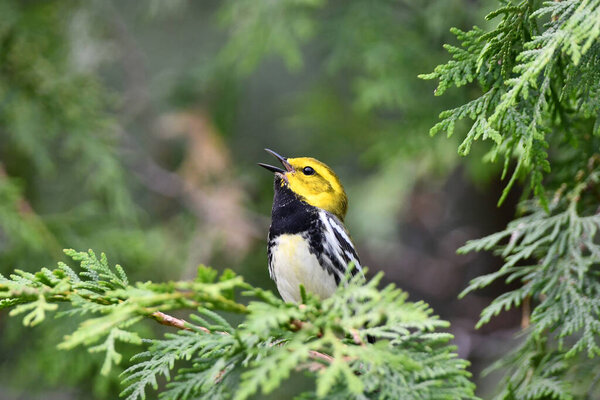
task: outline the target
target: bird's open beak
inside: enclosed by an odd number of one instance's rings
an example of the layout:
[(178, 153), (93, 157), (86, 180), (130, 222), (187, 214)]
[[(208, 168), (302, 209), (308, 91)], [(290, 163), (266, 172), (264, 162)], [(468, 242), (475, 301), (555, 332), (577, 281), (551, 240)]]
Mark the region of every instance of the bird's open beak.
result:
[(279, 160), (285, 168), (285, 170), (281, 168), (262, 163), (258, 163), (258, 165), (266, 169), (275, 173), (279, 173), (283, 174), (286, 172), (290, 172), (294, 171), (294, 168), (288, 163), (286, 158), (273, 151), (269, 149), (264, 150), (271, 154)]

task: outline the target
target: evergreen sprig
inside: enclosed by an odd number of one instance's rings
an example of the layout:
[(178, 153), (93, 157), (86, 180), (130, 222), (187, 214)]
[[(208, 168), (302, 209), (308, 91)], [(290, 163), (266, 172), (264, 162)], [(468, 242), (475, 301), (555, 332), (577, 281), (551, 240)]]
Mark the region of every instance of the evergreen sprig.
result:
[[(503, 177), (507, 174), (511, 159), (516, 159), (516, 166), (499, 202), (503, 201), (518, 177), (527, 176), (536, 195), (546, 208), (547, 204), (543, 182), (544, 175), (550, 172), (548, 157), (549, 136), (568, 135), (569, 125), (580, 119), (598, 120), (599, 100), (589, 95), (598, 92), (599, 83), (590, 79), (598, 74), (598, 38), (600, 34), (600, 4), (598, 0), (546, 2), (525, 0), (517, 2), (502, 1), (503, 6), (488, 15), (487, 19), (502, 18), (497, 27), (488, 32), (476, 27), (468, 32), (452, 29), (464, 48), (446, 46), (454, 60), (436, 68), (433, 73), (420, 75), (424, 79), (439, 79), (436, 95), (441, 95), (451, 86), (459, 87), (476, 81), (484, 92), (481, 97), (457, 108), (443, 112), (440, 116), (442, 120), (431, 129), (432, 134), (444, 131), (451, 135), (457, 122), (466, 118), (474, 121), (459, 149), (460, 155), (468, 155), (474, 141), (491, 139), (492, 146), (487, 157), (494, 162), (500, 157), (505, 159)], [(570, 112), (583, 107), (586, 111), (581, 116)], [(588, 85), (575, 85), (586, 77)], [(554, 132), (558, 126), (563, 132)]]
[[(536, 305), (531, 314), (525, 341), (516, 351), (494, 366), (506, 368), (510, 371), (506, 378), (506, 384), (497, 398), (534, 399), (542, 398), (573, 399), (574, 395), (594, 393), (597, 372), (597, 358), (600, 354), (600, 282), (597, 268), (600, 263), (600, 213), (582, 214), (581, 202), (586, 191), (594, 190), (600, 182), (600, 171), (594, 170), (568, 194), (557, 192), (548, 212), (537, 203), (531, 201), (524, 204), (524, 216), (511, 222), (505, 230), (468, 243), (458, 251), (463, 253), (482, 250), (494, 250), (505, 259), (504, 265), (496, 272), (475, 278), (461, 296), (489, 285), (498, 279), (509, 283), (520, 281), (522, 286), (501, 295), (482, 311), (479, 327), (501, 312), (533, 301)], [(572, 385), (568, 378), (577, 379), (578, 385)]]
[(585, 399), (598, 397), (600, 342), (600, 244), (599, 184), (600, 176), (600, 95), (600, 0), (524, 1), (502, 0), (499, 8), (488, 15), (487, 19), (500, 18), (497, 27), (488, 31), (476, 27), (467, 32), (453, 30), (463, 47), (447, 46), (453, 59), (422, 78), (439, 80), (437, 95), (443, 94), (449, 87), (477, 83), (482, 95), (468, 103), (442, 113), (440, 122), (431, 129), (432, 134), (442, 131), (452, 134), (460, 121), (467, 118), (474, 120), (459, 149), (459, 154), (468, 155), (474, 141), (491, 139), (491, 148), (485, 159), (492, 162), (504, 157), (503, 180), (510, 166), (515, 164), (513, 173), (500, 199), (500, 204), (519, 178), (527, 177), (533, 192), (525, 190), (518, 212), (521, 216), (510, 223), (505, 230), (467, 243), (459, 252), (493, 250), (505, 260), (499, 271), (473, 279), (461, 296), (500, 280), (520, 286), (501, 295), (483, 310), (477, 328), (502, 311), (523, 306), (522, 342), (514, 351), (492, 367), (505, 369), (506, 376), (497, 399)]
[[(81, 345), (90, 346), (89, 352), (106, 352), (102, 373), (107, 375), (113, 363), (119, 363), (122, 357), (116, 350), (116, 342), (141, 344), (142, 340), (131, 327), (145, 317), (152, 317), (161, 322), (165, 322), (158, 310), (168, 310), (176, 308), (191, 307), (219, 308), (228, 311), (245, 312), (245, 306), (232, 301), (231, 289), (247, 287), (241, 278), (225, 273), (223, 281), (215, 282), (216, 274), (206, 279), (205, 268), (200, 269), (199, 280), (192, 282), (172, 282), (157, 284), (149, 282), (130, 285), (122, 268), (118, 264), (113, 268), (109, 267), (104, 253), (98, 258), (93, 251), (84, 252), (65, 249), (65, 253), (80, 264), (81, 271), (78, 275), (72, 268), (61, 262), (55, 270), (45, 268), (34, 274), (18, 270), (8, 278), (0, 276), (0, 308), (14, 307), (10, 312), (11, 316), (24, 314), (23, 323), (27, 326), (34, 326), (44, 321), (48, 312), (58, 312), (56, 316), (82, 315), (88, 318), (73, 332), (64, 338), (58, 348), (67, 350)], [(59, 302), (69, 302), (72, 308), (59, 312)]]
[[(444, 399), (461, 399), (474, 398), (467, 362), (456, 357), (453, 346), (448, 343), (453, 336), (442, 331), (448, 324), (432, 315), (431, 309), (423, 302), (407, 302), (407, 294), (390, 285), (378, 290), (382, 274), (367, 282), (361, 277), (353, 278), (332, 297), (322, 301), (304, 291), (301, 305), (287, 304), (271, 293), (249, 285), (229, 271), (218, 278), (214, 270), (201, 266), (196, 281), (130, 284), (121, 266), (110, 267), (104, 255), (98, 257), (91, 251), (85, 253), (68, 250), (67, 254), (80, 264), (81, 272), (77, 273), (64, 263), (54, 270), (44, 269), (35, 274), (19, 272), (0, 280), (0, 294), (2, 307), (13, 307), (12, 315), (25, 313), (24, 324), (31, 325), (43, 322), (47, 313), (57, 311), (57, 302), (69, 302), (71, 307), (57, 315), (81, 314), (87, 319), (58, 346), (65, 350), (82, 344), (94, 352), (106, 352), (104, 374), (113, 364), (123, 361), (116, 349), (118, 342), (147, 345), (147, 349), (133, 358), (130, 366), (123, 374), (123, 382), (126, 386), (122, 393), (129, 400), (146, 399), (148, 387), (158, 390), (160, 377), (170, 382), (160, 394), (162, 399), (221, 398), (246, 399), (259, 392), (269, 393), (284, 385), (287, 378), (301, 370), (315, 380), (316, 391), (301, 393), (301, 398)], [(177, 329), (177, 333), (167, 333), (163, 339), (144, 340), (131, 327), (146, 316)], [(186, 320), (167, 315), (163, 310), (196, 309)], [(234, 325), (216, 311), (234, 312), (245, 316), (241, 323)], [(235, 295), (250, 300), (247, 306), (235, 300)]]
[[(247, 320), (235, 329), (216, 314), (192, 317), (203, 326), (212, 326), (210, 332), (189, 324), (189, 329), (152, 343), (151, 351), (144, 354), (145, 364), (136, 364), (125, 372), (127, 382), (143, 376), (124, 391), (129, 400), (142, 398), (143, 386), (156, 383), (156, 374), (168, 375), (165, 366), (172, 362), (173, 349), (179, 349), (177, 360), (188, 360), (188, 365), (179, 369), (174, 382), (170, 383), (161, 398), (177, 399), (200, 395), (204, 398), (222, 398), (227, 391), (234, 399), (243, 400), (258, 392), (269, 393), (279, 386), (297, 369), (308, 371), (316, 378), (316, 393), (304, 393), (305, 398), (313, 397), (324, 398), (408, 398), (419, 399), (442, 398), (467, 398), (472, 396), (472, 386), (465, 371), (466, 363), (456, 358), (447, 344), (451, 334), (433, 333), (434, 329), (446, 327), (446, 323), (430, 316), (431, 310), (423, 303), (408, 303), (404, 293), (390, 286), (381, 291), (377, 290), (381, 275), (364, 285), (358, 279), (332, 297), (322, 302), (305, 293), (302, 306), (286, 304), (272, 296), (261, 296), (264, 301), (249, 303)], [(374, 345), (368, 344), (375, 339), (379, 341)]]
[[(582, 189), (600, 183), (600, 172), (595, 171), (566, 198), (557, 197), (551, 206), (549, 214), (534, 203), (528, 201), (526, 215), (511, 222), (505, 230), (481, 239), (471, 241), (458, 251), (465, 252), (495, 249), (505, 260), (505, 264), (496, 272), (475, 278), (461, 296), (489, 285), (497, 279), (504, 279), (507, 283), (520, 281), (524, 284), (517, 289), (504, 293), (483, 310), (478, 326), (483, 325), (500, 312), (521, 305), (526, 298), (534, 298), (539, 303), (531, 315), (531, 335), (542, 336), (547, 332), (556, 332), (560, 349), (566, 351), (565, 356), (569, 357), (583, 351), (590, 357), (600, 356), (600, 284), (596, 268), (600, 261), (600, 245), (597, 240), (600, 229), (600, 214), (581, 215), (577, 208)], [(576, 340), (570, 343), (565, 341), (576, 336)]]

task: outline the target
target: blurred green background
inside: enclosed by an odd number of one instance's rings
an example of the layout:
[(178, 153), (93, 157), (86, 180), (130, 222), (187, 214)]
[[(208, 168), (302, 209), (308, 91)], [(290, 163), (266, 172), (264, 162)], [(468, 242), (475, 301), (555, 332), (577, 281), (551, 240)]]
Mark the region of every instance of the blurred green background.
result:
[[(480, 311), (503, 287), (495, 287), (460, 301), (456, 297), (470, 279), (498, 266), (490, 255), (457, 256), (455, 252), (466, 240), (499, 230), (513, 215), (515, 198), (498, 209), (495, 204), (501, 189), (497, 165), (483, 164), (475, 157), (460, 159), (456, 153), (458, 137), (429, 137), (428, 132), (442, 111), (477, 95), (475, 86), (438, 98), (433, 94), (435, 83), (416, 78), (449, 58), (441, 45), (451, 41), (450, 27), (468, 28), (481, 23), (493, 0), (376, 0), (330, 1), (320, 0), (144, 1), (0, 0), (0, 274), (17, 268), (32, 271), (64, 259), (61, 248), (104, 250), (111, 262), (123, 265), (132, 279), (160, 281), (192, 278), (199, 263), (233, 269), (254, 284), (275, 290), (266, 267), (266, 241), (272, 196), (272, 177), (255, 163), (273, 161), (262, 149), (268, 147), (288, 156), (311, 156), (326, 162), (338, 173), (350, 197), (347, 223), (369, 272), (385, 271), (387, 280), (410, 292), (411, 299), (428, 301), (442, 318), (450, 320), (460, 356), (469, 358), (483, 396), (495, 377), (480, 378), (479, 371), (506, 348), (520, 316), (507, 312), (476, 333), (473, 327)], [(108, 377), (99, 376), (102, 355), (56, 350), (56, 343), (80, 321), (64, 317), (29, 330), (5, 312), (0, 313), (0, 399), (107, 399), (119, 396), (118, 368)], [(144, 335), (151, 337), (165, 331), (149, 322)], [(287, 398), (285, 387), (271, 398)], [(301, 379), (293, 379), (288, 386), (307, 384)]]

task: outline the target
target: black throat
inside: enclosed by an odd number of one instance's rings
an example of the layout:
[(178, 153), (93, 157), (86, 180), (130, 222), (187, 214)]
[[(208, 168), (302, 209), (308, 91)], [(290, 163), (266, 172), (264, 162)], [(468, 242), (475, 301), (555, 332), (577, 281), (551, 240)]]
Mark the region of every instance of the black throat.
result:
[(276, 175), (274, 185), (274, 197), (272, 211), (272, 217), (269, 235), (272, 238), (282, 234), (294, 234), (308, 231), (315, 219), (318, 219), (318, 209), (310, 205), (303, 201), (285, 185), (281, 186), (281, 179)]

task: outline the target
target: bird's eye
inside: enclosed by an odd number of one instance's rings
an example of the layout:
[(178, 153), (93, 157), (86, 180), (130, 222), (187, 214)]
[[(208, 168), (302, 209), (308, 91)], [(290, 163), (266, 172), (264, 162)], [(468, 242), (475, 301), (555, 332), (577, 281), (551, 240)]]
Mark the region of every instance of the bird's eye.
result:
[(303, 170), (302, 170), (305, 175), (311, 175), (315, 174), (315, 170), (312, 167), (308, 166), (306, 167), (304, 167)]

